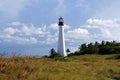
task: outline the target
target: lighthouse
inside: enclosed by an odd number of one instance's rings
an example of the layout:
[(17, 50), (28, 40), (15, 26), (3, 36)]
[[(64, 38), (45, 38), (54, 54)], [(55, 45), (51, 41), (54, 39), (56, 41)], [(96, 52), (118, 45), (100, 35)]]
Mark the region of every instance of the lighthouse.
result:
[(65, 45), (64, 32), (64, 22), (62, 17), (60, 17), (59, 20), (58, 24), (59, 28), (59, 32), (58, 43), (58, 52), (60, 55), (65, 57), (66, 56), (67, 56), (65, 49)]

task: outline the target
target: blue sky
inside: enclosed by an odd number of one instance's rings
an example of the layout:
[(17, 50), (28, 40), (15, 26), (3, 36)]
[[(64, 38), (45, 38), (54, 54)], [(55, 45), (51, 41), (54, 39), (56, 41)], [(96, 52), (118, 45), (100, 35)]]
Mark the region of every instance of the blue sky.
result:
[(13, 52), (15, 52), (24, 55), (49, 55), (49, 50), (54, 47), (57, 51), (58, 31), (58, 27), (57, 25), (59, 16), (63, 16), (65, 23), (65, 27), (64, 25), (65, 30), (65, 34), (66, 48), (70, 48), (71, 51), (77, 50), (80, 44), (98, 41), (107, 40), (111, 41), (113, 40), (120, 41), (120, 36), (119, 38), (120, 32), (120, 9), (119, 11), (120, 5), (120, 0), (0, 0), (0, 52), (5, 52), (9, 54)]

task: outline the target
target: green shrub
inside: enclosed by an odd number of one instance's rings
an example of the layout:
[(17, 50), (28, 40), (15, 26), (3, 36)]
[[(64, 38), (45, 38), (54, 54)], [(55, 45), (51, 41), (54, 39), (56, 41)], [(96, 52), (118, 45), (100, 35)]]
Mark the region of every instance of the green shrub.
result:
[(54, 50), (54, 49), (53, 47), (50, 51), (50, 57), (49, 55), (50, 58), (61, 57), (61, 55)]

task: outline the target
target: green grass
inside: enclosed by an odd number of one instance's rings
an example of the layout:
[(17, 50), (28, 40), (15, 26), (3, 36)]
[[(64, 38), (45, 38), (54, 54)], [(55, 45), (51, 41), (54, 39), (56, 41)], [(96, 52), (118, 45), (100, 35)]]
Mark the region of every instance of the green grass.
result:
[(9, 58), (4, 57), (0, 57), (0, 80), (110, 80), (114, 78), (119, 78), (118, 80), (120, 79), (120, 55), (115, 54), (113, 55), (86, 55), (74, 56), (63, 58), (56, 58), (52, 59), (43, 57), (42, 58), (38, 58), (30, 56), (19, 57), (14, 56)]

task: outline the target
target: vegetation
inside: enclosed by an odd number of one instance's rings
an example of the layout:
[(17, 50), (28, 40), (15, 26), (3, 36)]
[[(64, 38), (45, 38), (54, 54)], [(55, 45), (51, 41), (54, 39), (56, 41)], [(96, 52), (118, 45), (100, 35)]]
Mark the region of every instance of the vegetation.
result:
[(15, 56), (15, 55), (11, 57), (7, 57), (3, 56), (0, 57), (0, 80), (107, 80), (114, 79), (119, 80), (120, 78), (120, 55), (118, 54), (113, 54), (111, 55), (84, 55), (67, 57), (51, 58), (41, 57), (23, 56)]
[[(7, 57), (5, 53), (0, 54), (0, 80), (120, 80), (120, 43), (118, 43), (114, 41), (112, 42), (102, 41), (101, 43), (95, 42), (96, 43), (83, 44), (78, 48), (80, 49), (74, 52), (75, 53), (70, 53), (70, 51), (69, 49), (65, 50), (69, 53), (68, 57), (63, 57), (52, 48), (50, 51), (50, 53), (49, 57), (47, 56), (42, 57), (28, 56), (17, 56), (14, 54), (13, 56), (9, 57)], [(105, 55), (100, 55), (103, 54)]]
[(103, 42), (99, 43), (98, 42), (86, 44), (87, 43), (81, 44), (82, 45), (78, 48), (80, 49), (74, 53), (73, 54), (73, 55), (77, 55), (88, 54), (120, 54), (120, 43), (115, 41), (110, 42), (108, 41), (101, 41)]
[(66, 50), (67, 54), (71, 53), (70, 52), (70, 49), (68, 47)]
[(52, 58), (59, 57), (63, 57), (61, 55), (54, 50), (54, 49), (53, 47), (50, 51), (50, 56), (48, 57)]

